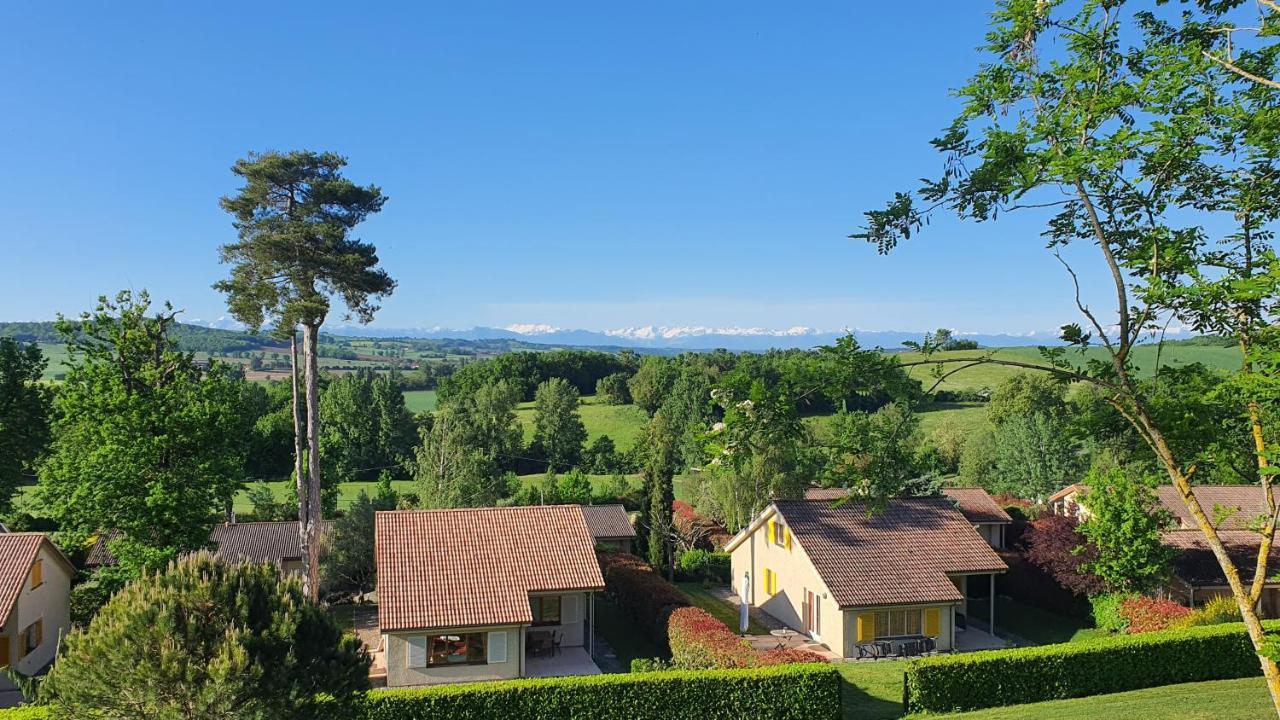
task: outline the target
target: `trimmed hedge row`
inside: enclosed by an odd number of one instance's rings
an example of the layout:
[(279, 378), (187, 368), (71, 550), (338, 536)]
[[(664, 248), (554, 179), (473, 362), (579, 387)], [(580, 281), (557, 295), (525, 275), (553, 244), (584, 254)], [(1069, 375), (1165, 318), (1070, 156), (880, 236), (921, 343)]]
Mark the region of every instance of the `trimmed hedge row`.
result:
[[(911, 662), (906, 669), (906, 700), (909, 712), (953, 712), (1120, 692), (1164, 685), (1255, 676), (1262, 674), (1256, 654), (1241, 624), (1235, 623), (1157, 632), (1022, 649), (990, 651), (925, 658)], [(1280, 620), (1263, 623), (1269, 632), (1280, 630)]]
[[(653, 672), (447, 685), (428, 689), (372, 691), (358, 701), (354, 712), (332, 720), (481, 720), (493, 718), (520, 718), (524, 720), (614, 720), (621, 717), (636, 720), (710, 720), (767, 717), (773, 720), (837, 720), (841, 717), (840, 676), (830, 665), (785, 665), (750, 669)], [(42, 720), (53, 717), (46, 707), (0, 710), (0, 720)]]
[(668, 617), (674, 609), (691, 605), (686, 596), (677, 588), (663, 578), (643, 560), (633, 555), (622, 553), (597, 553), (606, 586), (606, 592), (626, 615), (655, 643), (665, 648), (668, 644)]

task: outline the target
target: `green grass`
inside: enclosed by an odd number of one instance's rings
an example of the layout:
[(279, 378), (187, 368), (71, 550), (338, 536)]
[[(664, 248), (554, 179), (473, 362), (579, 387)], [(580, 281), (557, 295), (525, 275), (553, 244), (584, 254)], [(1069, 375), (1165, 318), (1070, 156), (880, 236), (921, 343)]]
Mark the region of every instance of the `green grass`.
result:
[(412, 390), (403, 393), (407, 409), (414, 414), (434, 411), (437, 404), (437, 391), (433, 390)]
[[(1160, 354), (1160, 365), (1164, 367), (1176, 367), (1198, 362), (1210, 367), (1229, 370), (1238, 370), (1241, 360), (1239, 349), (1232, 347), (1171, 345), (1164, 347)], [(983, 364), (956, 372), (938, 386), (938, 390), (971, 391), (994, 388), (1011, 375), (1028, 370), (992, 364)], [(1019, 347), (998, 349), (993, 357), (997, 359), (1043, 364), (1043, 359), (1036, 347)], [(1140, 376), (1149, 376), (1156, 368), (1157, 347), (1150, 345), (1135, 347), (1132, 358)], [(909, 374), (923, 383), (927, 389), (937, 380), (930, 366), (915, 366), (908, 369)], [(985, 350), (938, 352), (932, 359), (977, 358), (990, 351)], [(903, 363), (923, 359), (918, 353), (904, 352), (896, 355)], [(1089, 350), (1087, 357), (1094, 359), (1103, 359), (1106, 350), (1098, 348)], [(958, 367), (959, 363), (944, 366), (946, 372)], [(1070, 352), (1067, 357), (1074, 361), (1080, 356)]]
[[(339, 492), (338, 509), (346, 509), (351, 505), (362, 490), (371, 496), (377, 493), (378, 487), (378, 482), (347, 482), (339, 484)], [(292, 481), (286, 480), (266, 482), (278, 501), (293, 498), (292, 487)], [(252, 510), (252, 506), (249, 502), (246, 491), (238, 493), (232, 507), (239, 514), (247, 513)], [(392, 487), (398, 492), (418, 492), (418, 486), (416, 482), (408, 480), (392, 481)]]
[(615, 652), (624, 671), (629, 671), (632, 659), (643, 658), (669, 658), (669, 653), (637, 630), (636, 624), (622, 613), (620, 609), (603, 595), (597, 595), (594, 602), (596, 630)]
[[(677, 585), (693, 605), (706, 611), (718, 619), (736, 632), (739, 626), (739, 609), (715, 596), (699, 582), (678, 582)], [(751, 619), (748, 626), (748, 633), (754, 635), (766, 635), (770, 632), (768, 628)]]
[[(1106, 635), (1105, 631), (1093, 627), (1090, 620), (1060, 615), (1007, 598), (998, 596), (995, 621), (997, 635), (1009, 633), (1028, 642), (1039, 645), (1072, 642), (1090, 639)], [(970, 613), (977, 618), (987, 618), (987, 604), (985, 599), (969, 599)]]
[(843, 717), (847, 720), (891, 720), (902, 716), (903, 676), (908, 660), (885, 660), (883, 661), (845, 662), (835, 664), (844, 681), (842, 688)]
[[(636, 405), (609, 405), (594, 396), (582, 397), (579, 410), (588, 435), (588, 444), (599, 436), (606, 435), (612, 439), (619, 452), (625, 452), (633, 447), (647, 420), (645, 412)], [(524, 440), (527, 444), (532, 439), (535, 416), (533, 403), (521, 403), (515, 413), (524, 433)]]
[[(1264, 680), (1260, 678), (1241, 679), (1182, 684), (1092, 697), (1005, 707), (967, 713), (926, 716), (951, 720), (1020, 720), (1028, 717), (1037, 720), (1075, 720), (1082, 717), (1097, 720), (1252, 720), (1275, 715)], [(850, 715), (847, 708), (845, 718), (870, 717), (865, 715)]]

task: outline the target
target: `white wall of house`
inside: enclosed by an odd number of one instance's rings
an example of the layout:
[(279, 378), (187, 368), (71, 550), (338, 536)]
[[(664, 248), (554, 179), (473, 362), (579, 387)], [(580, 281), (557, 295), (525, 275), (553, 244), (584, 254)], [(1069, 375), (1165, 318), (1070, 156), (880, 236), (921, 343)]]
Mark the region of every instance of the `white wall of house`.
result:
[[(875, 629), (875, 612), (893, 612), (914, 613), (918, 615), (921, 633), (934, 637), (939, 651), (950, 651), (952, 645), (955, 605), (940, 604), (938, 605), (922, 605), (864, 608), (849, 608), (844, 611), (844, 640), (841, 652), (846, 658), (858, 658), (857, 644), (871, 642), (877, 639)], [(938, 627), (936, 633), (928, 632), (931, 628), (926, 628), (928, 612), (937, 612)], [(863, 623), (859, 623), (859, 616), (863, 616)]]
[[(523, 644), (523, 626), (504, 626), (466, 629), (438, 629), (387, 633), (383, 641), (386, 649), (387, 687), (403, 687), (477, 681), (511, 679), (520, 677), (522, 672)], [(430, 637), (444, 635), (463, 635), (469, 633), (485, 633), (487, 655), (485, 664), (463, 664), (448, 666), (417, 667), (411, 656), (411, 638), (425, 638), (429, 648)], [(492, 652), (497, 642), (503, 642), (505, 649), (501, 661), (493, 661)]]
[[(749, 602), (791, 628), (803, 632), (804, 626), (803, 606), (807, 592), (813, 592), (817, 609), (817, 626), (811, 636), (838, 652), (844, 632), (844, 616), (798, 541), (792, 535), (790, 547), (769, 540), (769, 519), (776, 519), (776, 513), (772, 513), (731, 552), (732, 581), (735, 592), (739, 592), (745, 573), (750, 575)], [(777, 575), (776, 592), (770, 593), (766, 585), (766, 568)], [(786, 527), (779, 520), (778, 527)]]
[(992, 548), (998, 549), (1002, 549), (1004, 545), (1004, 524), (988, 523), (981, 523), (974, 526), (976, 531), (983, 537)]
[[(60, 639), (70, 629), (69, 599), (72, 571), (59, 556), (46, 545), (42, 545), (36, 559), (41, 565), (42, 584), (32, 587), (32, 575), (28, 575), (11, 611), (7, 623), (0, 631), (0, 642), (7, 645), (12, 669), (27, 676), (39, 671), (53, 661)], [(37, 622), (41, 622), (40, 643), (28, 653), (22, 645), (23, 631), (32, 628)], [(12, 682), (0, 677), (0, 689), (13, 689)]]

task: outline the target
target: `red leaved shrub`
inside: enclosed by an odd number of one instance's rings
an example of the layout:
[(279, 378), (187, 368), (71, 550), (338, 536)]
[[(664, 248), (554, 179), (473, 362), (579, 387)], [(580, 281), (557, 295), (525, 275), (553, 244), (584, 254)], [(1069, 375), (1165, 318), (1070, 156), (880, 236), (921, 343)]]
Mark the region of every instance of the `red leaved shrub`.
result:
[(1024, 546), (1027, 559), (1045, 571), (1067, 590), (1080, 595), (1093, 595), (1105, 590), (1104, 584), (1100, 578), (1083, 570), (1082, 564), (1096, 558), (1096, 549), (1077, 531), (1077, 522), (1071, 518), (1055, 515), (1047, 515), (1030, 522), (1024, 532), (1021, 541)]
[(1150, 598), (1145, 596), (1135, 596), (1121, 602), (1120, 613), (1128, 622), (1128, 633), (1135, 634), (1167, 629), (1175, 621), (1189, 614), (1191, 610), (1171, 600)]
[(671, 612), (668, 627), (673, 665), (685, 669), (741, 668), (793, 663), (825, 662), (822, 657), (809, 651), (798, 649), (757, 651), (719, 620), (701, 608), (687, 607)]

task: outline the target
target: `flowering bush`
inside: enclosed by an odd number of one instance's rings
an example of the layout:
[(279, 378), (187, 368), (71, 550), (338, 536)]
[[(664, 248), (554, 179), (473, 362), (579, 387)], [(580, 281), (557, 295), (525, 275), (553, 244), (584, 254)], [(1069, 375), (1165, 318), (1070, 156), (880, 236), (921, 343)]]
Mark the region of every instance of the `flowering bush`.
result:
[(671, 612), (668, 628), (673, 664), (677, 667), (686, 669), (743, 668), (792, 663), (824, 662), (823, 658), (809, 651), (797, 649), (757, 651), (716, 618), (700, 608), (686, 607)]
[(1125, 599), (1120, 606), (1120, 613), (1128, 622), (1128, 633), (1135, 634), (1168, 629), (1173, 623), (1190, 614), (1191, 610), (1171, 600), (1157, 599), (1144, 596), (1136, 596)]

